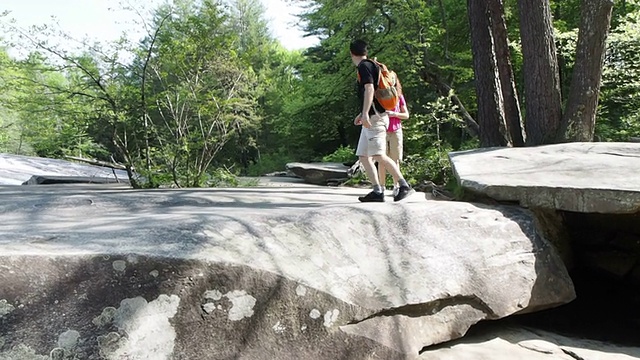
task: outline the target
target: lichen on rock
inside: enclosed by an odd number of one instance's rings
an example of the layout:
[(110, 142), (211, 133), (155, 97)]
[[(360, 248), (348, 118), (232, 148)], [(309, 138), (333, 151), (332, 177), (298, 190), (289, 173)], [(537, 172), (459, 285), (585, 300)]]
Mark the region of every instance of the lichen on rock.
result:
[(0, 302), (0, 319), (15, 310), (15, 308), (13, 305), (9, 304), (7, 300), (3, 299), (1, 299)]

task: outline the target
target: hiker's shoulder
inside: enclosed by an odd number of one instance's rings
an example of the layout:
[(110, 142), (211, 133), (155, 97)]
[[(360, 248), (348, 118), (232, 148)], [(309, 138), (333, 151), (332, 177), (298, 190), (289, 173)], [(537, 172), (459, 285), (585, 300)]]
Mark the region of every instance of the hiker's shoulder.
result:
[(358, 70), (362, 71), (366, 70), (371, 71), (377, 68), (375, 64), (372, 60), (368, 59), (363, 59), (358, 65)]

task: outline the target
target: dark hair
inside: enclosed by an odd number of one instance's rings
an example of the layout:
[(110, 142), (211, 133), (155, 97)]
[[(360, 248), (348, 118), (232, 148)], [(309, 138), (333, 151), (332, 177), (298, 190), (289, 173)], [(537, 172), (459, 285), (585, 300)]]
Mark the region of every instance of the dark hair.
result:
[(367, 43), (363, 40), (354, 40), (350, 45), (350, 51), (353, 55), (360, 56), (367, 56), (368, 52), (367, 47)]

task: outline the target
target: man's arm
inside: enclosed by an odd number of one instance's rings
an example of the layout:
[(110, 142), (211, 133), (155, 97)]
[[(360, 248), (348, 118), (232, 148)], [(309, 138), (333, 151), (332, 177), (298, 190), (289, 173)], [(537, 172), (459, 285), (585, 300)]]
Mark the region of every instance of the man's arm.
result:
[(372, 83), (364, 84), (364, 90), (363, 105), (361, 118), (362, 120), (363, 126), (367, 128), (371, 125), (369, 121), (369, 111), (372, 105), (374, 97), (374, 86)]

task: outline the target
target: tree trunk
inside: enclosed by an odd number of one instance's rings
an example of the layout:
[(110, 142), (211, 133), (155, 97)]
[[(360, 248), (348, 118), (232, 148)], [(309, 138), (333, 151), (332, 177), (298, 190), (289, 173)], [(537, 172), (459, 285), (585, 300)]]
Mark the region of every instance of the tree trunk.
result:
[(558, 135), (560, 141), (583, 141), (588, 142), (593, 141), (604, 57), (606, 49), (605, 41), (609, 30), (613, 4), (613, 0), (590, 0), (582, 2), (582, 9), (581, 20), (576, 51), (576, 60), (572, 75), (571, 87), (564, 117), (562, 121), (561, 131)]
[(450, 32), (447, 23), (447, 15), (443, 1), (444, 0), (438, 0), (438, 4), (440, 11), (441, 18), (444, 31), (444, 57), (448, 60), (450, 61), (449, 48), (449, 34)]
[(508, 142), (505, 136), (505, 127), (502, 95), (492, 37), (489, 11), (485, 0), (468, 0), (468, 12), (470, 24), (472, 49), (474, 65), (475, 83), (477, 97), (478, 111), (477, 120), (480, 127), (480, 142), (482, 147), (499, 146), (506, 146)]
[(556, 142), (562, 115), (559, 73), (556, 50), (554, 39), (549, 0), (518, 0), (520, 15), (520, 25), (523, 57), (524, 62), (525, 108), (526, 119), (525, 124), (527, 145), (538, 145)]
[(491, 25), (494, 42), (498, 72), (502, 94), (504, 109), (504, 115), (509, 137), (513, 146), (520, 147), (525, 146), (525, 140), (524, 129), (512, 66), (510, 52), (508, 44), (507, 30), (504, 15), (504, 9), (503, 0), (487, 0), (491, 19)]

